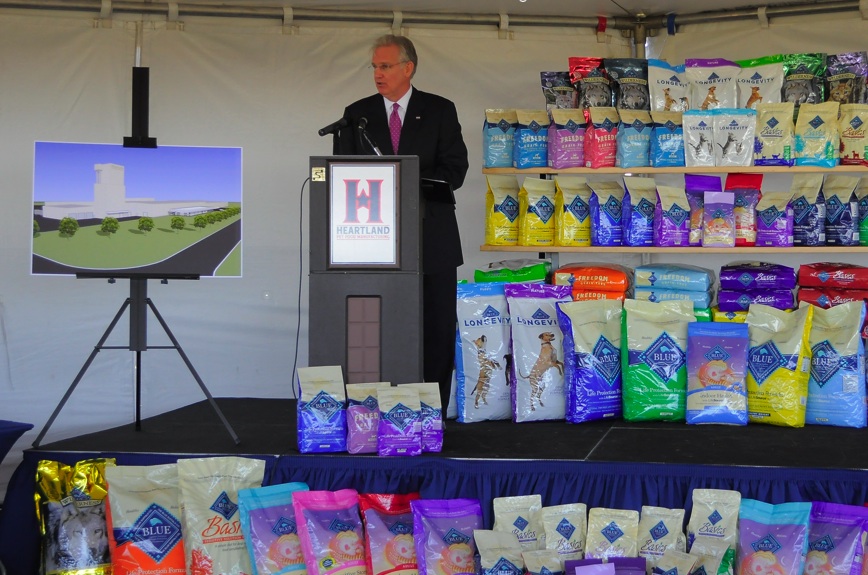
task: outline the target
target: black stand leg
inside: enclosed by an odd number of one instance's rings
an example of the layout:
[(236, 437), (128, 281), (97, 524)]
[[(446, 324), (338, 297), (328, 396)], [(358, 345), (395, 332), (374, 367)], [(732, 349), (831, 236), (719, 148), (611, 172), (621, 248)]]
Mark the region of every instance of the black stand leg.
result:
[[(98, 353), (103, 349), (128, 349), (136, 353), (135, 366), (136, 373), (135, 382), (135, 430), (141, 431), (141, 353), (149, 348), (147, 344), (147, 309), (150, 308), (173, 345), (169, 346), (153, 346), (149, 349), (176, 349), (236, 445), (240, 444), (240, 440), (207, 388), (184, 351), (153, 303), (147, 296), (147, 278), (130, 278), (130, 297), (124, 302), (50, 417), (32, 445), (38, 448), (47, 432), (92, 363)], [(130, 346), (108, 346), (104, 344), (128, 307), (130, 311)]]

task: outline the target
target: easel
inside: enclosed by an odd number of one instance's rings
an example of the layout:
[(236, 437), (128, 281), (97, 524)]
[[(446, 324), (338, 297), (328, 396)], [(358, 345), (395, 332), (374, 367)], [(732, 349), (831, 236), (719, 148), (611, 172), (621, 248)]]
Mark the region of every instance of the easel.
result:
[[(150, 349), (176, 349), (237, 446), (241, 442), (172, 332), (152, 301), (147, 295), (147, 277), (134, 275), (130, 277), (130, 295), (121, 306), (101, 338), (32, 445), (37, 447), (83, 377), (98, 353), (103, 349), (128, 349), (136, 353), (135, 414), (135, 431), (141, 431), (141, 353)], [(147, 346), (147, 312), (148, 308), (152, 311), (172, 343), (172, 346)], [(108, 346), (104, 345), (120, 319), (129, 307), (130, 313), (130, 337), (128, 346)], [(196, 275), (177, 275), (171, 279), (200, 279)], [(78, 274), (76, 278), (106, 277), (92, 274)], [(161, 278), (162, 283), (167, 283), (169, 278), (164, 274)], [(115, 279), (109, 277), (109, 283), (114, 283)]]

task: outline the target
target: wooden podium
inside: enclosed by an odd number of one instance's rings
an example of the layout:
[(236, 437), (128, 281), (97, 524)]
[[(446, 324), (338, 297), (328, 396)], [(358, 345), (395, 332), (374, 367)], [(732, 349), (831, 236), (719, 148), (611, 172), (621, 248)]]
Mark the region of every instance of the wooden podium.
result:
[(420, 198), (419, 160), (417, 156), (321, 156), (310, 158), (311, 182), (309, 234), (310, 243), (309, 286), (309, 366), (341, 365), (348, 383), (386, 381), (396, 384), (423, 381), (423, 310), (421, 234), (423, 204)]

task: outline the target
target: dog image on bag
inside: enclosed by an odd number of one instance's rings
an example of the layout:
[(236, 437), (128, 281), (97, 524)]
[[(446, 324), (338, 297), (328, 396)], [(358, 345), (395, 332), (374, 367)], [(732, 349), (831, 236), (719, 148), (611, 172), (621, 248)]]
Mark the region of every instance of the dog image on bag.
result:
[(477, 354), (479, 366), (479, 374), (477, 383), (470, 395), (476, 395), (475, 400), (474, 407), (478, 409), (481, 400), (484, 405), (488, 405), (487, 397), (490, 387), (491, 377), (494, 369), (500, 369), (500, 364), (493, 358), (489, 356), (485, 348), (487, 337), (483, 334), (473, 342), (477, 348)]
[(531, 410), (535, 410), (534, 401), (538, 402), (541, 407), (545, 407), (542, 401), (542, 394), (545, 389), (545, 383), (543, 379), (545, 372), (552, 368), (556, 368), (559, 374), (563, 376), (563, 363), (557, 359), (557, 352), (552, 343), (555, 339), (555, 334), (551, 332), (544, 332), (539, 334), (539, 338), (541, 341), (541, 347), (539, 356), (533, 366), (529, 375), (526, 375), (520, 372), (521, 376), (529, 381), (531, 388)]

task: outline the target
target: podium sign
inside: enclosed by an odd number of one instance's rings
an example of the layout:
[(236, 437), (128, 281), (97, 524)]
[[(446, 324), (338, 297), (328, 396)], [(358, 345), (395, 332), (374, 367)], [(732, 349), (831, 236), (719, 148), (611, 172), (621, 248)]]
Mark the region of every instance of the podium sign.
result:
[(415, 156), (315, 156), (310, 158), (311, 175), (308, 337), (310, 366), (341, 365), (349, 383), (380, 381), (402, 383), (423, 381), (423, 373), (423, 278), (421, 254), (423, 207), (420, 195), (419, 159)]
[(399, 268), (399, 200), (398, 187), (400, 162), (376, 162), (330, 162), (328, 223), (329, 237), (329, 269), (347, 266), (354, 268)]

